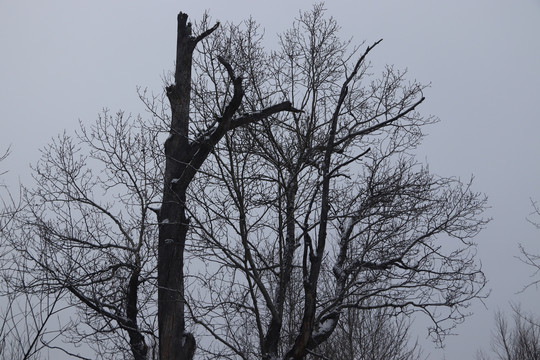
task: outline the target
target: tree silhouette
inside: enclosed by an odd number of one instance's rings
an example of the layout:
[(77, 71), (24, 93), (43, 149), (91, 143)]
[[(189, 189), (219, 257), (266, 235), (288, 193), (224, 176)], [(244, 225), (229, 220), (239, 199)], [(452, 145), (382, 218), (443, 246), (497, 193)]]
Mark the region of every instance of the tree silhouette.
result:
[(481, 217), (486, 197), (471, 190), (471, 183), (434, 175), (412, 155), (423, 136), (422, 128), (437, 121), (418, 112), (426, 86), (406, 80), (406, 73), (387, 66), (380, 77), (373, 76), (367, 57), (380, 42), (356, 48), (339, 38), (337, 21), (325, 16), (322, 4), (301, 13), (291, 29), (280, 36), (279, 48), (268, 53), (262, 46), (262, 35), (253, 20), (240, 25), (212, 23), (207, 16), (197, 25), (189, 24), (186, 14), (179, 13), (175, 76), (162, 98), (139, 93), (152, 115), (150, 119), (105, 111), (91, 127), (82, 125), (75, 135), (62, 134), (45, 148), (34, 170), (35, 184), (23, 190), (24, 205), (11, 231), (10, 244), (18, 252), (19, 290), (31, 294), (65, 294), (61, 300), (77, 309), (77, 319), (62, 326), (59, 333), (70, 343), (87, 342), (99, 358), (170, 359), (192, 359), (196, 353), (209, 358), (300, 359), (317, 352), (350, 313), (395, 315), (422, 312), (432, 320), (434, 337), (442, 336), (465, 316), (463, 310), (471, 300), (484, 295), (485, 278), (474, 256), (473, 238), (487, 222)]

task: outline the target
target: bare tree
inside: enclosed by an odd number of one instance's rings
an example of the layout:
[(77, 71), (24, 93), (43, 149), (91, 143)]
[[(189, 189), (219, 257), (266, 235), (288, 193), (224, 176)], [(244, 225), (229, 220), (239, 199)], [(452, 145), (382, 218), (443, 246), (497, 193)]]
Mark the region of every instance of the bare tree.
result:
[[(523, 313), (519, 308), (513, 307), (513, 324), (509, 324), (502, 312), (497, 313), (495, 319), (495, 329), (492, 335), (492, 339), (491, 350), (496, 359), (505, 360), (536, 360), (540, 359), (540, 321), (534, 315)], [(493, 359), (485, 351), (479, 351), (477, 355), (477, 359)]]
[(474, 258), (474, 244), (471, 240), (486, 222), (479, 217), (485, 206), (485, 197), (470, 190), (470, 182), (436, 176), (414, 160), (412, 152), (422, 139), (422, 127), (437, 121), (431, 117), (422, 117), (415, 109), (422, 103), (425, 86), (405, 80), (405, 73), (388, 66), (380, 78), (372, 78), (366, 57), (380, 41), (361, 50), (339, 39), (337, 21), (325, 17), (323, 7), (319, 5), (301, 15), (291, 30), (280, 36), (280, 49), (268, 54), (263, 51), (256, 23), (247, 22), (243, 28), (233, 27), (202, 42), (194, 94), (194, 117), (205, 118), (213, 109), (225, 107), (222, 97), (209, 95), (227, 92), (221, 85), (224, 74), (210, 64), (215, 52), (230, 51), (233, 66), (246, 74), (246, 98), (239, 112), (248, 112), (278, 94), (290, 99), (302, 113), (276, 115), (226, 135), (225, 141), (214, 148), (214, 161), (203, 165), (188, 201), (198, 204), (190, 214), (193, 234), (189, 249), (188, 309), (205, 346), (200, 346), (207, 357), (225, 358), (302, 359), (331, 337), (347, 310), (388, 309), (395, 314), (410, 314), (419, 310), (432, 319), (434, 336), (442, 336), (465, 316), (464, 308), (475, 298), (482, 295), (485, 278)]
[[(10, 153), (10, 148), (8, 147), (0, 157), (0, 162), (4, 161), (9, 155)], [(6, 170), (2, 170), (4, 171), (0, 172), (0, 176), (4, 175), (7, 171)]]
[(411, 342), (410, 323), (404, 316), (394, 316), (390, 308), (380, 308), (373, 310), (362, 310), (354, 308), (350, 308), (343, 311), (341, 318), (334, 331), (327, 341), (322, 344), (314, 351), (311, 358), (315, 359), (320, 358), (335, 360), (341, 359), (346, 360), (381, 360), (385, 359), (402, 360), (412, 360), (421, 359), (421, 351), (417, 342)]
[[(532, 268), (534, 272), (532, 276), (535, 277), (540, 273), (540, 254), (535, 253), (530, 251), (520, 244), (519, 247), (521, 255), (520, 259), (524, 263)], [(537, 201), (531, 200), (531, 204), (533, 208), (531, 215), (530, 213), (531, 218), (528, 218), (527, 221), (540, 230), (540, 207)], [(524, 290), (529, 287), (533, 286), (537, 287), (540, 283), (540, 279), (538, 279), (533, 281), (525, 286)]]
[(75, 136), (61, 135), (42, 151), (42, 157), (34, 169), (35, 186), (25, 189), (23, 195), (25, 206), (17, 218), (18, 223), (12, 245), (18, 252), (19, 291), (32, 294), (53, 294), (62, 292), (69, 294), (64, 300), (78, 310), (77, 319), (65, 322), (60, 330), (65, 339), (75, 344), (85, 342), (94, 348), (98, 357), (110, 359), (146, 359), (149, 352), (148, 343), (157, 343), (156, 304), (156, 255), (155, 239), (157, 235), (156, 221), (150, 206), (158, 202), (161, 190), (159, 180), (163, 172), (161, 167), (162, 151), (157, 139), (156, 125), (138, 118), (134, 119), (120, 112), (111, 116), (106, 110), (92, 127), (82, 126)]
[[(12, 220), (15, 208), (16, 208), (14, 200), (11, 193), (1, 178), (0, 179), (0, 207), (1, 205), (0, 214), (0, 236), (3, 235), (7, 227)], [(7, 148), (4, 153), (0, 155), (0, 163), (4, 161), (8, 157), (10, 153), (10, 148)], [(7, 171), (2, 169), (0, 172), (0, 177), (7, 173)]]
[(61, 301), (62, 293), (58, 293), (52, 296), (44, 295), (40, 297), (27, 294), (13, 293), (5, 293), (3, 288), (2, 295), (2, 309), (0, 315), (0, 359), (5, 360), (11, 360), (15, 359), (26, 360), (32, 360), (41, 359), (41, 351), (49, 347), (50, 343), (59, 333), (46, 327), (50, 325), (52, 319), (63, 310)]
[[(20, 273), (17, 268), (16, 255), (12, 253), (10, 245), (11, 228), (15, 218), (21, 210), (20, 203), (0, 177), (0, 296), (0, 359), (16, 359), (27, 360), (40, 358), (40, 351), (46, 346), (45, 342), (55, 336), (46, 328), (51, 318), (61, 310), (59, 303), (62, 294), (33, 296), (27, 293), (22, 293), (13, 288), (13, 284), (17, 287), (21, 280)], [(10, 154), (9, 147), (0, 158), (0, 162), (4, 161)], [(0, 176), (6, 174), (7, 170), (0, 171)]]
[[(474, 298), (484, 295), (485, 278), (474, 258), (473, 238), (486, 222), (480, 217), (486, 200), (459, 179), (434, 176), (411, 155), (423, 137), (422, 128), (437, 119), (418, 114), (425, 86), (405, 79), (406, 74), (388, 66), (380, 78), (372, 76), (367, 57), (380, 41), (366, 47), (354, 47), (339, 38), (336, 20), (326, 18), (321, 4), (310, 11), (302, 13), (292, 29), (281, 36), (279, 50), (268, 53), (261, 46), (262, 36), (253, 20), (241, 26), (212, 24), (207, 17), (193, 28), (185, 14), (179, 13), (175, 81), (166, 87), (167, 104), (140, 93), (153, 117), (146, 119), (105, 111), (92, 127), (82, 126), (76, 136), (62, 135), (45, 148), (35, 170), (35, 184), (23, 192), (26, 205), (17, 220), (12, 246), (19, 252), (20, 291), (31, 294), (66, 294), (65, 301), (78, 310), (76, 319), (61, 326), (61, 335), (74, 343), (83, 341), (93, 347), (99, 359), (192, 359), (197, 335), (200, 356), (211, 358), (300, 359), (312, 354), (340, 328), (349, 314), (380, 314), (396, 316), (421, 311), (433, 320), (433, 334), (438, 337), (464, 319), (464, 309)], [(169, 133), (163, 147), (160, 135)]]

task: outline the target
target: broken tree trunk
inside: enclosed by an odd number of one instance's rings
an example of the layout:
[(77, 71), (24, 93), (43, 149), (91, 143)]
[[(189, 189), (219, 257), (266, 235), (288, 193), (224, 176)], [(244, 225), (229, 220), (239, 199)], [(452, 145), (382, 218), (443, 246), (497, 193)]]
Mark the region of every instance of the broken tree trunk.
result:
[(189, 225), (186, 213), (186, 193), (193, 178), (214, 147), (225, 134), (229, 130), (255, 122), (282, 111), (298, 112), (289, 101), (285, 101), (253, 113), (246, 113), (234, 118), (244, 96), (241, 77), (235, 75), (232, 67), (225, 58), (216, 58), (226, 69), (232, 81), (234, 93), (228, 105), (218, 119), (218, 126), (195, 136), (195, 141), (189, 141), (189, 116), (191, 96), (191, 76), (193, 52), (198, 43), (217, 29), (219, 23), (197, 36), (192, 35), (191, 24), (187, 22), (187, 14), (179, 13), (178, 22), (175, 84), (170, 85), (166, 89), (172, 112), (169, 136), (165, 143), (165, 153), (166, 159), (164, 179), (162, 205), (158, 213), (159, 230), (158, 251), (158, 305), (159, 351), (161, 360), (184, 360), (193, 358), (196, 346), (194, 337), (186, 331), (184, 285), (184, 249)]

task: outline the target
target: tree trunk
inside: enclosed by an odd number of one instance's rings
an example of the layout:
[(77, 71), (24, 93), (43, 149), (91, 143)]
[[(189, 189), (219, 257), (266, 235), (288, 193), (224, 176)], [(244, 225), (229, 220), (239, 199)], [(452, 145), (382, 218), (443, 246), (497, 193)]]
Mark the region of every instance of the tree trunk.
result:
[(158, 216), (159, 224), (158, 263), (158, 315), (160, 360), (191, 359), (195, 348), (195, 342), (193, 336), (185, 333), (183, 266), (183, 255), (188, 227), (185, 211), (186, 187), (176, 183), (172, 180), (180, 178), (185, 169), (190, 146), (188, 136), (192, 57), (195, 41), (191, 35), (191, 24), (187, 22), (187, 14), (179, 13), (178, 18), (178, 30), (175, 83), (167, 88), (167, 95), (171, 105), (172, 115), (170, 135), (165, 144), (166, 161), (162, 205)]
[(183, 256), (189, 223), (186, 214), (186, 192), (191, 181), (209, 154), (211, 150), (229, 130), (247, 125), (283, 111), (298, 112), (288, 100), (252, 113), (245, 113), (233, 119), (243, 99), (242, 77), (236, 75), (227, 60), (218, 55), (217, 60), (225, 67), (232, 81), (233, 94), (223, 112), (218, 118), (218, 126), (198, 135), (192, 144), (188, 137), (191, 85), (191, 75), (193, 52), (198, 43), (217, 29), (219, 23), (195, 37), (192, 33), (191, 24), (187, 22), (188, 15), (179, 12), (178, 19), (178, 27), (175, 84), (167, 87), (166, 91), (171, 107), (172, 117), (169, 137), (165, 143), (165, 153), (166, 159), (162, 205), (158, 213), (159, 230), (158, 253), (158, 319), (160, 360), (188, 360), (193, 358), (196, 346), (194, 337), (185, 331), (185, 319), (184, 310), (185, 304), (184, 289)]
[(127, 303), (126, 316), (128, 320), (126, 326), (124, 326), (129, 336), (130, 345), (134, 360), (147, 360), (148, 348), (146, 344), (145, 339), (139, 328), (137, 322), (138, 308), (137, 304), (138, 296), (139, 276), (140, 272), (137, 269), (131, 276), (128, 289)]

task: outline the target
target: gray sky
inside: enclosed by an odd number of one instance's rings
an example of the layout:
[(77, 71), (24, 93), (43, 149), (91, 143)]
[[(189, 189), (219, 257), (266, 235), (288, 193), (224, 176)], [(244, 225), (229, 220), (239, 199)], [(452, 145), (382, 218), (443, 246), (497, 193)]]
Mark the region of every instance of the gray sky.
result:
[[(399, 68), (408, 68), (410, 78), (433, 84), (420, 111), (438, 116), (442, 122), (429, 128), (429, 134), (419, 152), (434, 173), (466, 179), (475, 174), (475, 190), (487, 192), (491, 207), (487, 215), (495, 218), (477, 239), (479, 246), (478, 256), (483, 264), (493, 294), (484, 304), (476, 303), (469, 309), (475, 314), (456, 330), (457, 336), (448, 338), (446, 350), (433, 350), (426, 344), (431, 359), (464, 359), (473, 357), (478, 347), (488, 347), (494, 310), (508, 308), (509, 301), (521, 303), (523, 308), (537, 311), (540, 300), (540, 289), (531, 289), (521, 294), (515, 294), (530, 281), (531, 271), (516, 259), (520, 242), (540, 254), (540, 233), (524, 220), (531, 210), (529, 198), (540, 199), (540, 30), (540, 0), (466, 0), (444, 1), (416, 0), (341, 0), (326, 3), (327, 12), (341, 23), (343, 37), (353, 37), (353, 42), (384, 40), (371, 54), (374, 65), (394, 64)], [(29, 174), (28, 165), (38, 159), (39, 149), (59, 132), (76, 130), (78, 120), (91, 124), (102, 108), (121, 109), (135, 114), (144, 110), (135, 93), (138, 85), (159, 92), (162, 87), (161, 75), (173, 69), (177, 11), (187, 12), (193, 20), (200, 19), (206, 8), (217, 19), (236, 22), (251, 16), (265, 28), (269, 45), (275, 44), (276, 34), (289, 26), (300, 9), (310, 9), (312, 1), (275, 0), (266, 2), (244, 1), (146, 1), (0, 0), (0, 151), (12, 144), (12, 155), (1, 167), (10, 170), (8, 181), (25, 180)], [(419, 332), (422, 343), (426, 332)]]

